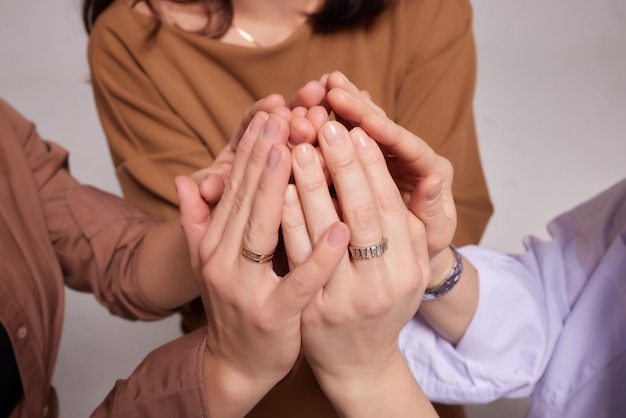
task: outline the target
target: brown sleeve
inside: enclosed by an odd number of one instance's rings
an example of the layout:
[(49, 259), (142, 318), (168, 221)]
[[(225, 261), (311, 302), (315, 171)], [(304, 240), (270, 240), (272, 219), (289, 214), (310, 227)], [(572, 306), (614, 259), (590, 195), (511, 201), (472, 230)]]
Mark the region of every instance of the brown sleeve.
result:
[(118, 380), (104, 401), (92, 414), (91, 418), (116, 417), (124, 418), (129, 417), (208, 417), (202, 382), (202, 359), (206, 332), (203, 328), (169, 343), (151, 352), (126, 380)]
[[(113, 314), (132, 319), (157, 319), (170, 313), (151, 306), (145, 299), (139, 289), (136, 274), (136, 257), (143, 238), (155, 222), (152, 218), (119, 198), (91, 187), (79, 184), (70, 174), (67, 166), (68, 154), (66, 150), (54, 143), (42, 140), (32, 124), (7, 105), (1, 103), (0, 111), (11, 118), (17, 137), (21, 139), (23, 151), (32, 171), (32, 178), (39, 197), (49, 237), (57, 259), (63, 270), (65, 284), (77, 290), (93, 292), (98, 301), (107, 307)], [(39, 202), (33, 202), (33, 211)], [(25, 212), (32, 209), (24, 207)]]
[(126, 199), (159, 218), (171, 220), (178, 216), (178, 200), (173, 181), (176, 175), (190, 174), (209, 165), (214, 158), (200, 138), (178, 115), (176, 111), (163, 98), (133, 53), (141, 53), (141, 48), (130, 46), (134, 42), (145, 42), (148, 46), (151, 41), (132, 39), (122, 39), (104, 26), (95, 26), (89, 41), (89, 58), (94, 96), (100, 120), (107, 138), (121, 189)]
[(456, 245), (476, 244), (480, 240), (493, 210), (482, 168), (474, 122), (473, 107), (476, 73), (476, 54), (472, 28), (472, 13), (468, 0), (448, 0), (444, 1), (425, 1), (421, 12), (430, 14), (428, 25), (414, 25), (415, 38), (423, 41), (413, 45), (412, 62), (403, 84), (397, 93), (397, 108), (396, 121), (428, 142), (435, 151), (452, 161), (455, 172), (453, 190), (458, 216), (458, 226), (454, 241)]

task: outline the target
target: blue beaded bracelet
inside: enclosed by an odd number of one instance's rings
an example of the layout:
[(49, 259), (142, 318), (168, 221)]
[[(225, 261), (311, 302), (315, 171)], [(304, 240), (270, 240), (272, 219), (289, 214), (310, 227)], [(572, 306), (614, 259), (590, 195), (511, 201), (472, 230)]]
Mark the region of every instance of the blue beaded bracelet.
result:
[(452, 271), (449, 277), (445, 279), (443, 283), (435, 288), (426, 290), (423, 295), (422, 300), (426, 301), (435, 299), (440, 297), (448, 293), (459, 281), (461, 274), (463, 270), (463, 266), (462, 257), (454, 245), (450, 244), (449, 247), (452, 251), (455, 257), (455, 262), (452, 268)]

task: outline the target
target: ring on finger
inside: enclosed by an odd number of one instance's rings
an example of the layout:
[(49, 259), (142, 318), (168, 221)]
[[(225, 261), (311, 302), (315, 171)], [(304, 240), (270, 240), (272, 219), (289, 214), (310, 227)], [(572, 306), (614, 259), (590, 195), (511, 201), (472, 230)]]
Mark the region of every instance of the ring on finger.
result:
[(245, 247), (246, 246), (242, 243), (241, 249), (241, 253), (244, 258), (252, 262), (260, 264), (267, 263), (271, 261), (274, 257), (275, 251), (269, 254), (256, 253)]
[(379, 257), (385, 253), (388, 248), (388, 240), (385, 236), (379, 242), (373, 245), (367, 246), (357, 246), (349, 245), (348, 248), (349, 252), (353, 259), (357, 260), (364, 259), (369, 259)]

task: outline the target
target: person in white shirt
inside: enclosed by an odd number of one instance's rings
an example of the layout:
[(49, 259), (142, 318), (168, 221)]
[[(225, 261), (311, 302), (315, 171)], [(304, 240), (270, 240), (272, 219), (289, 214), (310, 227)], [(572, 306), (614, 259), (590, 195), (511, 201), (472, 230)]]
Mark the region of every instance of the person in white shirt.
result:
[(527, 417), (611, 417), (626, 416), (626, 298), (626, 180), (622, 180), (596, 197), (557, 217), (547, 225), (553, 239), (545, 242), (531, 236), (525, 239), (526, 253), (519, 255), (506, 255), (476, 246), (462, 248), (466, 266), (470, 261), (479, 274), (479, 299), (477, 309), (462, 338), (454, 345), (432, 332), (431, 328), (417, 317), (404, 328), (401, 337), (401, 348), (404, 353), (423, 353), (408, 357), (410, 367), (430, 399), (445, 402), (487, 403), (501, 397), (532, 397)]

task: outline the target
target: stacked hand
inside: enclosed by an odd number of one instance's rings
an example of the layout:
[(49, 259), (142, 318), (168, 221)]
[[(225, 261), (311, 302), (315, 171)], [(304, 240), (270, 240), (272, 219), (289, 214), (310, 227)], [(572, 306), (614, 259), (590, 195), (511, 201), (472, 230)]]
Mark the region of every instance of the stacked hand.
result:
[[(230, 146), (218, 159), (222, 167), (232, 167), (230, 175), (208, 171), (196, 177), (196, 182), (183, 176), (177, 179), (181, 209), (181, 222), (202, 281), (201, 292), (208, 318), (204, 384), (210, 410), (218, 416), (244, 414), (277, 382), (289, 372), (299, 353), (303, 352), (327, 395), (341, 414), (360, 416), (406, 415), (406, 408), (418, 406), (421, 417), (433, 413), (400, 354), (397, 343), (399, 331), (416, 312), (431, 275), (429, 257), (446, 247), (454, 231), (455, 215), (450, 191), (451, 175), (450, 165), (416, 137), (394, 123), (342, 75), (335, 73), (319, 82), (309, 83), (293, 98), (291, 110), (274, 95), (257, 103), (246, 115)], [(290, 268), (290, 273), (281, 278), (273, 271), (271, 257), (275, 250), (281, 225)], [(329, 121), (327, 109), (331, 109), (343, 123)], [(378, 144), (395, 157), (387, 161)], [(328, 181), (335, 187), (336, 201), (329, 190)], [(288, 184), (292, 173), (296, 184)]]

